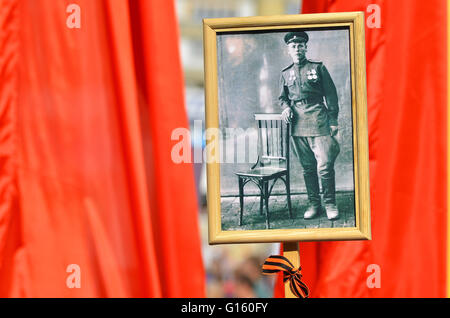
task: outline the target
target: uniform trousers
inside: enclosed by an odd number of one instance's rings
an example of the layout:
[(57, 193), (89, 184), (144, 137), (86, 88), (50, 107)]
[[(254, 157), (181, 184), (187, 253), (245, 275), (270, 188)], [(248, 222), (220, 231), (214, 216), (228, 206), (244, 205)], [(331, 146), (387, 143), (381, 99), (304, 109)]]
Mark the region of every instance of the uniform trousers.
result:
[(340, 151), (339, 145), (335, 138), (330, 135), (305, 137), (299, 136), (292, 136), (293, 141), (294, 151), (300, 162), (303, 168), (303, 172), (309, 203), (314, 206), (321, 206), (319, 182), (319, 176), (322, 186), (323, 200), (325, 204), (336, 204), (335, 195), (335, 176), (334, 163)]

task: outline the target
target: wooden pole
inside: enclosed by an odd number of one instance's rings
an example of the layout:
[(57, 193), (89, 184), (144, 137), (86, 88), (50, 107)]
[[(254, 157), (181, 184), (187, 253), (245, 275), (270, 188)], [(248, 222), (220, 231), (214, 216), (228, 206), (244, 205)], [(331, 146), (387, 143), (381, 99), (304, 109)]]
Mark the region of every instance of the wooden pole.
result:
[[(299, 243), (297, 242), (287, 242), (283, 243), (283, 256), (287, 258), (294, 266), (296, 268), (300, 267), (300, 262)], [(292, 292), (289, 285), (289, 281), (288, 280), (285, 284), (285, 298), (296, 298), (296, 297)]]

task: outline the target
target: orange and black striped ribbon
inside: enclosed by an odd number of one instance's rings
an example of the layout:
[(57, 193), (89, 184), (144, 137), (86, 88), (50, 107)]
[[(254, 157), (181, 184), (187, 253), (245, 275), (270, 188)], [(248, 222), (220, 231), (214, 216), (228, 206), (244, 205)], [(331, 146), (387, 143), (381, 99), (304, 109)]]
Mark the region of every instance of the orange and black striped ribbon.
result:
[(278, 255), (272, 255), (266, 259), (263, 265), (262, 269), (262, 273), (266, 275), (273, 275), (279, 272), (283, 272), (283, 280), (285, 283), (289, 280), (290, 284), (290, 288), (292, 292), (296, 297), (301, 298), (309, 298), (309, 290), (305, 283), (301, 280), (302, 276), (301, 271), (301, 267), (295, 269), (293, 265), (286, 257)]

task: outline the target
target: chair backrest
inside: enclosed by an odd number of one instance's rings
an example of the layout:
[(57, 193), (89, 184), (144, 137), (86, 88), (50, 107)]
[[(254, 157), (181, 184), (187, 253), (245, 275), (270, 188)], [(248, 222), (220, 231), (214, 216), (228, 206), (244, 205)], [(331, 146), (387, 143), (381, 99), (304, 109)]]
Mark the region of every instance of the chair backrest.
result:
[(281, 114), (265, 113), (259, 113), (254, 115), (258, 128), (258, 161), (260, 166), (275, 165), (284, 165), (289, 168), (289, 147), (290, 133), (289, 124), (284, 123)]

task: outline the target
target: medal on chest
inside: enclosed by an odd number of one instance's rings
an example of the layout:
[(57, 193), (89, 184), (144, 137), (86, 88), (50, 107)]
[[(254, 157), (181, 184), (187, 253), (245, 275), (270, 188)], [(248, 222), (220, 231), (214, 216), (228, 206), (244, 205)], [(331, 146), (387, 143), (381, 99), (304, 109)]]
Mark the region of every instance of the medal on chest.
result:
[(294, 70), (290, 70), (288, 81), (291, 82), (295, 81), (296, 79), (295, 73)]
[(318, 78), (317, 73), (315, 69), (311, 69), (306, 72), (307, 78), (310, 81), (317, 81)]

